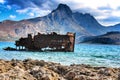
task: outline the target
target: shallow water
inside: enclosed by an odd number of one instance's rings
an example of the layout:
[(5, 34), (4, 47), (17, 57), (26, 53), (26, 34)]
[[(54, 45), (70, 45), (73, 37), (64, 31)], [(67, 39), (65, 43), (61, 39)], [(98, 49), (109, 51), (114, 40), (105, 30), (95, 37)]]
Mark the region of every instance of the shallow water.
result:
[(0, 42), (0, 59), (7, 59), (5, 60), (17, 59), (21, 60), (29, 58), (34, 59), (49, 61), (60, 63), (64, 65), (77, 64), (88, 64), (93, 66), (97, 66), (114, 67), (120, 67), (120, 46), (118, 45), (100, 45), (94, 44), (96, 45), (90, 44), (76, 44), (75, 47), (75, 51), (73, 52), (32, 52), (26, 51), (28, 52), (22, 51), (5, 51), (1, 48), (3, 48), (8, 46), (15, 47), (14, 43), (12, 42)]

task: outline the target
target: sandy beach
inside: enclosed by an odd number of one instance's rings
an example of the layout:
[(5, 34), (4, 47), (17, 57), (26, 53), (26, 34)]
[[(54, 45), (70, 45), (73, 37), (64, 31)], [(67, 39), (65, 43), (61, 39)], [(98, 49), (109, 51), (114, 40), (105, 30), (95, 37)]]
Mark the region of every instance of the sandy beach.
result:
[(61, 65), (60, 63), (46, 62), (42, 60), (39, 61), (39, 60), (26, 59), (22, 61), (23, 60), (16, 60), (12, 59), (11, 61), (2, 60), (1, 58), (0, 63), (0, 80), (120, 80), (120, 68), (116, 68), (100, 67), (94, 67), (89, 65), (79, 64), (81, 65), (76, 65), (74, 64), (69, 66)]

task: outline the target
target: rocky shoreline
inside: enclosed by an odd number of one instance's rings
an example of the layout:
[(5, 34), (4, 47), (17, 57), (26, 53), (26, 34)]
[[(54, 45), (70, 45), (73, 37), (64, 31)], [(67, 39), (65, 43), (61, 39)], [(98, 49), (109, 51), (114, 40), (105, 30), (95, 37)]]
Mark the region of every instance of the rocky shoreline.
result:
[(20, 60), (14, 60), (14, 59), (10, 61), (2, 60), (1, 58), (0, 63), (0, 80), (120, 80), (120, 68), (115, 68), (99, 67), (93, 67), (89, 65), (82, 65), (84, 64), (79, 65), (75, 65), (75, 64), (68, 66), (62, 65), (58, 63), (48, 62), (42, 61), (44, 60), (39, 61), (39, 60), (26, 59), (22, 61)]

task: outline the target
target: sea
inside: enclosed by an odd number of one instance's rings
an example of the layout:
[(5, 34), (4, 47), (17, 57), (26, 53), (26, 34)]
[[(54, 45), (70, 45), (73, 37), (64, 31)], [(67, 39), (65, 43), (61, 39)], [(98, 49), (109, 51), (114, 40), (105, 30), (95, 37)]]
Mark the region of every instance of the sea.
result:
[(9, 46), (12, 47), (16, 48), (15, 47), (14, 42), (0, 42), (0, 59), (8, 60), (15, 59), (22, 60), (27, 59), (42, 60), (50, 62), (61, 63), (63, 65), (80, 64), (85, 64), (93, 66), (106, 67), (118, 67), (116, 68), (120, 67), (120, 45), (109, 45), (93, 44), (75, 44), (75, 51), (73, 52), (39, 52), (23, 51), (6, 51), (2, 49)]

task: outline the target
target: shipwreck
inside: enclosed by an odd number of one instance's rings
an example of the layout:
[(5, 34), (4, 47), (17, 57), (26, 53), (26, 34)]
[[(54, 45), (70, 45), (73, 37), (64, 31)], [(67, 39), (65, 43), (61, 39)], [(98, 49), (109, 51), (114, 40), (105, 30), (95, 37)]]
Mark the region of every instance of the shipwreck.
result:
[[(32, 51), (57, 51), (70, 52), (74, 52), (75, 38), (75, 33), (68, 32), (68, 33), (64, 35), (62, 34), (58, 34), (55, 32), (53, 32), (49, 34), (44, 34), (38, 33), (38, 34), (33, 36), (30, 34), (28, 34), (28, 36), (24, 38), (20, 38), (19, 40), (15, 41), (16, 48), (13, 50), (17, 50), (21, 51), (19, 50)], [(12, 50), (12, 48), (8, 48), (8, 49)], [(7, 49), (7, 48), (5, 49), (6, 51)]]

